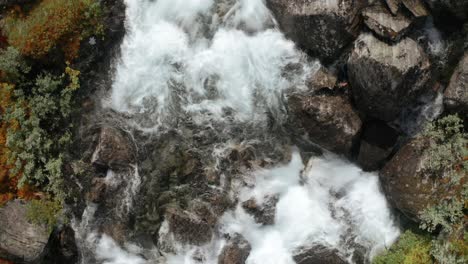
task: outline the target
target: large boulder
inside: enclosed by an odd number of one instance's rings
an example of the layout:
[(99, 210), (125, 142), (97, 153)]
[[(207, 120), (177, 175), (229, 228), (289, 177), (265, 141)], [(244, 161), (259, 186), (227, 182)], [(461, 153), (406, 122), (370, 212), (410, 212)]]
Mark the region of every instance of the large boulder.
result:
[(411, 20), (407, 18), (399, 11), (396, 15), (392, 15), (384, 6), (380, 5), (376, 5), (365, 8), (362, 13), (363, 18), (366, 25), (370, 29), (376, 34), (382, 38), (392, 41), (397, 41), (401, 39), (408, 30), (408, 29), (411, 24)]
[(218, 264), (244, 264), (246, 261), (251, 251), (251, 247), (249, 243), (245, 238), (240, 235), (237, 235), (233, 238), (229, 239), (228, 243), (224, 247), (218, 259)]
[(8, 203), (4, 206), (0, 208), (0, 258), (1, 258), (13, 261), (17, 263), (40, 263), (45, 253), (46, 246), (49, 240), (50, 232), (49, 228), (44, 225), (35, 224), (28, 221), (27, 211), (28, 204), (20, 200), (16, 200)]
[(429, 146), (429, 140), (422, 138), (417, 138), (412, 140), (402, 147), (380, 172), (380, 176), (383, 189), (390, 203), (411, 219), (417, 222), (419, 221), (418, 216), (420, 212), (428, 207), (454, 195), (453, 191), (449, 187), (439, 175), (433, 175), (429, 168), (430, 162), (430, 154), (427, 150)]
[(406, 38), (394, 45), (389, 45), (379, 40), (370, 34), (362, 34), (355, 43), (354, 48), (348, 62), (348, 73), (354, 98), (358, 108), (370, 116), (386, 121), (391, 121), (397, 118), (400, 114), (403, 108), (414, 101), (425, 89), (430, 78), (430, 63), (428, 58), (420, 46), (413, 39)]
[(132, 141), (121, 131), (115, 128), (106, 126), (102, 128), (99, 137), (99, 142), (92, 157), (92, 163), (98, 165), (113, 169), (125, 168), (135, 161), (135, 148)]
[(455, 70), (451, 78), (449, 85), (446, 90), (444, 94), (444, 103), (447, 108), (452, 111), (460, 112), (464, 115), (468, 115), (468, 51), (464, 56)]
[(337, 153), (346, 155), (350, 154), (352, 148), (355, 141), (358, 137), (362, 124), (360, 118), (351, 105), (349, 101), (345, 96), (337, 95), (312, 95), (296, 94), (289, 97), (288, 102), (291, 122), (295, 128), (303, 128), (309, 139), (314, 142), (329, 150)]
[(325, 264), (346, 264), (348, 263), (340, 254), (337, 249), (332, 249), (319, 245), (315, 245), (317, 246), (301, 248), (295, 252), (293, 257), (294, 261), (298, 264), (318, 264), (316, 263)]
[(273, 12), (277, 19), (281, 28), (285, 34), (300, 46), (308, 51), (311, 55), (320, 59), (325, 62), (333, 61), (340, 53), (342, 49), (350, 43), (358, 35), (360, 20), (359, 16), (361, 8), (368, 2), (365, 0), (346, 0), (326, 1), (316, 0), (312, 1), (306, 0), (268, 0), (267, 3), (269, 7)]
[(440, 13), (440, 12), (448, 14), (453, 15), (459, 19), (464, 20), (468, 19), (468, 1), (464, 0), (425, 0), (431, 9), (434, 13)]

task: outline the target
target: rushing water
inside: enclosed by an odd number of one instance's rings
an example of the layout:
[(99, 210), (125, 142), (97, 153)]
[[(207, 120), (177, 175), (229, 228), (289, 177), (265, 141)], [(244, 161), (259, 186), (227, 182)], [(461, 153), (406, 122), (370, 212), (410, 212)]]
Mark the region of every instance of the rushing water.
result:
[[(316, 71), (319, 63), (304, 56), (277, 28), (274, 19), (262, 0), (127, 0), (127, 34), (122, 45), (122, 55), (116, 67), (115, 80), (108, 97), (103, 100), (103, 106), (127, 116), (129, 125), (142, 132), (156, 134), (177, 124), (189, 121), (225, 135), (233, 128), (257, 131), (237, 139), (234, 132), (209, 148), (213, 160), (232, 143), (267, 141), (282, 136), (273, 134), (267, 127), (271, 118), (281, 125), (285, 124), (284, 98), (288, 92), (305, 89), (305, 80)], [(399, 234), (384, 197), (380, 192), (378, 178), (375, 174), (364, 173), (358, 167), (331, 154), (303, 161), (295, 150), (289, 164), (278, 164), (267, 169), (257, 168), (242, 175), (247, 184), (224, 183), (233, 186), (216, 186), (229, 189), (239, 202), (236, 208), (225, 213), (219, 220), (212, 241), (203, 246), (196, 247), (173, 241), (174, 252), (160, 252), (155, 246), (149, 249), (155, 258), (141, 257), (142, 248), (132, 243), (119, 244), (107, 236), (100, 236), (90, 227), (95, 209), (92, 205), (88, 206), (79, 229), (80, 236), (94, 252), (96, 260), (109, 264), (172, 263), (216, 263), (225, 241), (225, 234), (242, 234), (251, 245), (252, 250), (247, 260), (250, 264), (271, 263), (285, 264), (294, 263), (293, 255), (299, 248), (321, 245), (337, 250), (352, 263), (351, 257), (357, 246), (363, 249), (368, 259), (392, 243)], [(278, 197), (273, 225), (261, 226), (242, 208), (241, 203), (253, 197), (260, 202), (267, 196)], [(128, 207), (132, 205), (132, 195), (138, 192), (141, 179), (136, 165), (122, 203)], [(171, 236), (164, 222), (160, 231), (160, 239)], [(120, 178), (109, 171), (108, 180)], [(192, 258), (196, 252), (198, 261)]]

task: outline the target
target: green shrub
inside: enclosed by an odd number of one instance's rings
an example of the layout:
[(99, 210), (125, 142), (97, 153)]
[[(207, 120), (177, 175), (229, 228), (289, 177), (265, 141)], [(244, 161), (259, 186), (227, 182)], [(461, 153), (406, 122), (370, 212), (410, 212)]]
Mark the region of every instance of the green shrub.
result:
[(54, 194), (60, 198), (64, 198), (62, 170), (64, 155), (70, 143), (71, 135), (68, 119), (71, 112), (72, 96), (76, 88), (74, 85), (65, 86), (66, 76), (54, 76), (47, 73), (38, 77), (29, 95), (22, 89), (16, 90), (16, 104), (6, 115), (6, 119), (15, 120), (19, 123), (20, 130), (8, 130), (7, 141), (7, 146), (12, 152), (11, 158), (16, 164), (16, 172), (22, 171), (22, 176), (19, 183), (20, 188), (25, 183), (34, 185)]
[(28, 220), (35, 224), (41, 225), (45, 225), (50, 231), (57, 225), (59, 218), (63, 217), (62, 210), (63, 208), (61, 202), (54, 200), (53, 201), (47, 200), (33, 200), (28, 203), (27, 210), (27, 216)]
[(1, 71), (0, 77), (1, 81), (10, 83), (14, 83), (19, 82), (22, 76), (30, 71), (30, 68), (24, 60), (18, 50), (12, 47), (9, 47), (4, 50), (0, 49), (0, 73)]
[(431, 240), (430, 236), (419, 235), (415, 234), (408, 229), (406, 232), (402, 234), (397, 242), (388, 250), (382, 254), (374, 258), (372, 262), (374, 264), (428, 264), (432, 263), (430, 252), (431, 246)]

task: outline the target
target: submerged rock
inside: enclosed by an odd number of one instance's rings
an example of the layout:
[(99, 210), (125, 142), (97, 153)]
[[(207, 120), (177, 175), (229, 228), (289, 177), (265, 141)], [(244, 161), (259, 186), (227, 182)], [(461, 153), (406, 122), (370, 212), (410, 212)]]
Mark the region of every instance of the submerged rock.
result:
[(468, 115), (468, 51), (464, 56), (455, 70), (451, 78), (450, 83), (446, 90), (444, 94), (444, 103), (447, 108), (452, 111), (459, 112), (465, 115)]
[(243, 207), (245, 211), (252, 215), (257, 223), (260, 223), (264, 225), (270, 225), (274, 224), (275, 217), (276, 213), (276, 205), (279, 199), (279, 196), (268, 196), (270, 197), (265, 197), (263, 203), (259, 204), (254, 198), (248, 200), (242, 203), (242, 207)]
[(393, 41), (397, 41), (402, 38), (408, 29), (411, 24), (411, 20), (407, 18), (400, 12), (395, 15), (393, 15), (384, 7), (380, 5), (369, 7), (363, 10), (362, 15), (364, 19), (365, 24), (375, 33), (379, 36), (385, 39)]
[(331, 151), (342, 154), (350, 154), (354, 142), (357, 138), (362, 124), (360, 118), (349, 102), (344, 96), (336, 95), (331, 96), (325, 95), (309, 95), (297, 94), (291, 96), (288, 100), (290, 112), (290, 117), (294, 127), (303, 127), (310, 140), (319, 144), (325, 148)]
[(317, 245), (309, 248), (302, 248), (296, 251), (293, 258), (297, 264), (315, 264), (319, 263), (322, 264), (347, 264), (348, 262), (343, 259), (340, 255), (338, 250), (325, 247), (321, 245)]
[(39, 263), (44, 256), (47, 243), (51, 232), (50, 231), (47, 226), (43, 225), (34, 224), (29, 221), (27, 215), (27, 203), (20, 200), (16, 200), (7, 203), (4, 207), (0, 207), (0, 258), (11, 260), (18, 263)]
[(373, 36), (369, 34), (362, 34), (355, 43), (354, 48), (348, 62), (348, 72), (352, 88), (353, 95), (358, 108), (367, 114), (378, 119), (386, 121), (391, 121), (397, 118), (404, 107), (411, 103), (427, 88), (427, 84), (430, 79), (430, 63), (428, 58), (420, 46), (413, 39), (406, 38), (394, 45), (389, 45), (377, 39)]
[(251, 251), (251, 246), (247, 240), (241, 235), (236, 235), (228, 241), (228, 242), (224, 247), (218, 259), (218, 264), (244, 264), (248, 257)]
[(426, 150), (430, 141), (422, 138), (416, 138), (408, 143), (400, 149), (397, 153), (385, 166), (380, 173), (381, 180), (383, 189), (390, 203), (411, 219), (415, 221), (419, 221), (418, 216), (421, 211), (434, 204), (454, 194), (444, 182), (447, 182), (439, 175), (432, 175), (429, 169), (430, 161), (430, 154)]
[(124, 133), (117, 129), (112, 127), (103, 127), (100, 133), (98, 146), (96, 148), (92, 158), (92, 163), (108, 168), (115, 169), (123, 168), (127, 167), (135, 161), (135, 152), (134, 147), (132, 143), (127, 137)]
[(340, 53), (342, 49), (350, 43), (357, 35), (360, 21), (359, 14), (361, 9), (367, 2), (363, 0), (354, 1), (348, 0), (326, 1), (282, 0), (268, 0), (267, 3), (270, 9), (272, 10), (285, 34), (315, 57), (327, 62), (333, 61)]

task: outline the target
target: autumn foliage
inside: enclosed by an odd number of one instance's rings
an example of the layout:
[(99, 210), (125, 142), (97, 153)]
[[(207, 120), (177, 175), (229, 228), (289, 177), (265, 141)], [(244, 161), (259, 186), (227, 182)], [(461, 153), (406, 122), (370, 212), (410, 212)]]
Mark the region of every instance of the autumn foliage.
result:
[(34, 58), (40, 58), (45, 56), (55, 47), (61, 48), (68, 60), (70, 60), (77, 57), (80, 46), (81, 39), (85, 38), (97, 33), (102, 27), (99, 20), (100, 16), (100, 7), (97, 0), (43, 0), (29, 11), (23, 11), (15, 9), (10, 10), (8, 14), (2, 21), (2, 27), (7, 38), (10, 44), (16, 48), (24, 55)]

